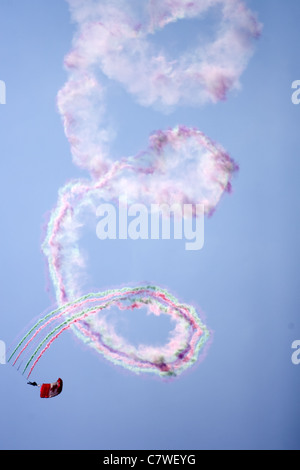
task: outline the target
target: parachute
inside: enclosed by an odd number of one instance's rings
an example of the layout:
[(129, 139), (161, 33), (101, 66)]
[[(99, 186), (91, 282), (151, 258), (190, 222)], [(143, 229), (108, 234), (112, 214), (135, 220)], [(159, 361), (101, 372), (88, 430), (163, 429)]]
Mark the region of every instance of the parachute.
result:
[(61, 378), (57, 378), (59, 379), (56, 382), (52, 383), (43, 383), (41, 386), (40, 393), (40, 397), (43, 398), (49, 398), (54, 397), (58, 395), (62, 392), (63, 384), (63, 382)]

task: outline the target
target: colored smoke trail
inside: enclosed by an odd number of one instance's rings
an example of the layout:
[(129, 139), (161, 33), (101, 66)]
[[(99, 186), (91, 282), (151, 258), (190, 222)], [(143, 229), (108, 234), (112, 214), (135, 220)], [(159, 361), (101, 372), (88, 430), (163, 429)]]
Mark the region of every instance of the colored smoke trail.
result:
[[(58, 95), (58, 107), (64, 121), (65, 132), (70, 144), (74, 162), (80, 167), (86, 169), (95, 177), (106, 172), (111, 165), (110, 144), (115, 134), (107, 123), (105, 97), (105, 81), (98, 77), (100, 71), (107, 78), (122, 85), (141, 105), (170, 109), (182, 104), (195, 106), (210, 102), (215, 103), (226, 98), (229, 91), (240, 87), (239, 79), (253, 51), (253, 40), (259, 37), (261, 28), (254, 15), (241, 0), (200, 0), (193, 2), (186, 0), (122, 0), (94, 2), (93, 0), (68, 0), (73, 19), (78, 25), (78, 31), (73, 41), (73, 50), (65, 57), (65, 65), (69, 74), (69, 79)], [(204, 42), (202, 38), (194, 43), (194, 49), (174, 57), (167, 51), (155, 47), (152, 40), (158, 32), (169, 24), (183, 20), (196, 19), (200, 20), (216, 8), (221, 18), (214, 34)], [(201, 33), (201, 22), (198, 29)]]
[[(153, 106), (157, 109), (172, 109), (180, 104), (197, 105), (224, 100), (230, 90), (240, 88), (239, 79), (252, 53), (253, 40), (259, 37), (261, 27), (255, 17), (241, 0), (200, 0), (196, 2), (185, 0), (113, 1), (67, 0), (78, 29), (73, 41), (73, 49), (64, 59), (69, 78), (57, 95), (57, 106), (62, 117), (66, 136), (69, 141), (74, 164), (90, 173), (90, 179), (71, 180), (59, 192), (57, 204), (51, 214), (43, 247), (55, 291), (58, 308), (38, 321), (17, 345), (10, 359), (29, 376), (38, 362), (54, 341), (69, 328), (83, 341), (109, 360), (134, 372), (148, 372), (164, 376), (178, 375), (196, 362), (211, 334), (193, 307), (182, 304), (168, 292), (154, 286), (117, 289), (96, 294), (84, 294), (81, 283), (87, 266), (79, 245), (87, 218), (94, 216), (100, 203), (126, 196), (128, 203), (159, 204), (202, 204), (206, 215), (211, 215), (224, 193), (230, 191), (232, 178), (238, 167), (224, 149), (199, 130), (181, 125), (172, 129), (155, 131), (150, 137), (147, 148), (134, 156), (115, 158), (111, 155), (111, 145), (115, 132), (108, 124), (104, 79), (117, 82), (143, 106)], [(147, 345), (133, 346), (117, 334), (109, 320), (108, 312), (114, 306), (121, 310), (132, 310), (146, 307), (148, 312), (157, 315), (165, 314), (170, 316), (175, 325), (166, 345), (158, 348)], [(193, 52), (189, 51), (175, 58), (161, 49), (157, 50), (152, 41), (155, 34), (169, 24), (185, 19), (200, 19), (213, 8), (218, 8), (221, 19), (214, 36), (205, 44), (195, 43)]]
[[(209, 329), (202, 323), (193, 307), (179, 303), (177, 299), (166, 291), (154, 286), (141, 286), (134, 288), (126, 288), (95, 294), (89, 294), (50, 313), (36, 323), (19, 343), (11, 355), (10, 360), (14, 359), (15, 366), (21, 358), (27, 357), (22, 373), (28, 373), (27, 377), (29, 377), (37, 363), (53, 342), (58, 338), (60, 334), (74, 325), (78, 326), (78, 336), (110, 361), (137, 373), (144, 372), (153, 373), (164, 377), (177, 375), (192, 365), (196, 362), (200, 351), (209, 337)], [(136, 348), (117, 334), (111, 324), (107, 322), (105, 316), (112, 307), (116, 307), (122, 310), (132, 310), (147, 307), (148, 312), (158, 316), (162, 314), (170, 316), (175, 326), (166, 345), (158, 347), (141, 345)]]
[(129, 203), (139, 202), (148, 205), (152, 203), (182, 204), (189, 203), (202, 203), (206, 214), (212, 213), (224, 192), (230, 190), (232, 177), (237, 168), (234, 162), (221, 147), (215, 144), (199, 131), (182, 126), (168, 131), (161, 131), (151, 136), (149, 148), (140, 156), (114, 163), (111, 168), (104, 176), (92, 181), (72, 181), (60, 190), (58, 203), (51, 216), (45, 241), (43, 245), (44, 252), (48, 259), (49, 268), (59, 304), (74, 300), (82, 295), (80, 273), (84, 271), (85, 261), (80, 251), (81, 228), (88, 213), (92, 216), (101, 201), (111, 201), (125, 194)]

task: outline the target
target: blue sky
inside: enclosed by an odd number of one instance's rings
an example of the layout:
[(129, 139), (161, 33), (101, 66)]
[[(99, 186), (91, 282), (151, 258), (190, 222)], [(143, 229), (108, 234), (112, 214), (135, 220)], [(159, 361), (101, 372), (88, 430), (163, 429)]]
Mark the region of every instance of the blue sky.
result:
[[(233, 194), (224, 198), (213, 217), (205, 222), (205, 246), (200, 252), (187, 252), (180, 241), (105, 242), (105, 248), (97, 238), (89, 240), (92, 253), (91, 276), (100, 289), (145, 280), (166, 286), (184, 302), (196, 304), (204, 312), (207, 323), (214, 332), (213, 342), (204, 361), (170, 384), (130, 374), (112, 365), (84, 347), (68, 332), (60, 337), (43, 358), (36, 370), (36, 378), (41, 381), (55, 380), (59, 376), (64, 379), (65, 387), (61, 396), (52, 400), (40, 400), (38, 395), (11, 366), (0, 365), (0, 449), (202, 449), (235, 448), (299, 449), (300, 419), (300, 367), (291, 363), (291, 343), (300, 337), (299, 298), (299, 135), (300, 107), (291, 103), (291, 83), (300, 77), (298, 57), (300, 6), (297, 1), (248, 0), (247, 4), (257, 13), (264, 27), (254, 55), (241, 79), (242, 90), (230, 94), (226, 102), (200, 108), (180, 107), (169, 115), (140, 107), (119, 87), (110, 98), (109, 110), (118, 126), (118, 135), (114, 147), (115, 153), (130, 155), (144, 148), (151, 131), (181, 124), (195, 126), (223, 145), (241, 168), (233, 183)], [(0, 236), (0, 338), (9, 345), (34, 317), (53, 305), (53, 292), (47, 278), (46, 264), (40, 250), (45, 215), (56, 203), (58, 189), (69, 179), (84, 175), (72, 163), (69, 146), (55, 104), (56, 94), (66, 80), (62, 57), (70, 50), (74, 29), (66, 2), (55, 0), (0, 0), (0, 79), (6, 82), (8, 103), (0, 106), (1, 231)], [(154, 339), (156, 330), (162, 337), (167, 334), (168, 322), (154, 323), (158, 319), (132, 318), (127, 323), (128, 338)], [(157, 41), (168, 40), (174, 48), (179, 36), (193, 41), (194, 28), (179, 24)]]

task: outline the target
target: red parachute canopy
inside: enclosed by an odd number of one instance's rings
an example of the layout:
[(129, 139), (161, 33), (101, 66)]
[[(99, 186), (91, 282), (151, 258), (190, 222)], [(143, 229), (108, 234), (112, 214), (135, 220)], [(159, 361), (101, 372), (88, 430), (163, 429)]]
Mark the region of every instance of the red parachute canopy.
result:
[(62, 379), (58, 378), (59, 379), (55, 382), (50, 384), (42, 384), (40, 391), (40, 397), (43, 398), (49, 398), (54, 397), (58, 395), (62, 392), (63, 384), (63, 383)]

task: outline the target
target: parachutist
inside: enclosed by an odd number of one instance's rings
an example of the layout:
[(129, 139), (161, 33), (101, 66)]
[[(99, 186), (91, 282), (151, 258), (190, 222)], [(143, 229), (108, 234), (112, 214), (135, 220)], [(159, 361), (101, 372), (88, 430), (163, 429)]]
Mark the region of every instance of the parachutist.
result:
[(34, 386), (41, 387), (40, 393), (40, 397), (43, 398), (49, 398), (54, 397), (58, 395), (62, 392), (63, 385), (63, 381), (59, 378), (56, 382), (52, 383), (44, 383), (40, 385), (35, 382), (28, 381), (27, 384), (30, 385)]

